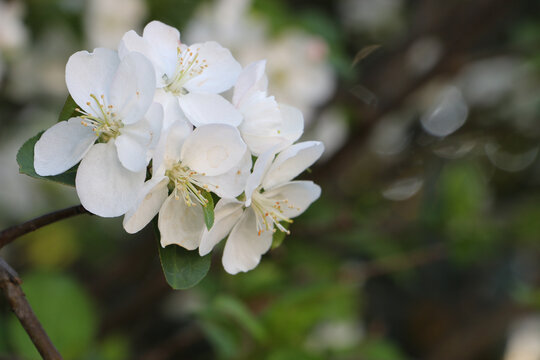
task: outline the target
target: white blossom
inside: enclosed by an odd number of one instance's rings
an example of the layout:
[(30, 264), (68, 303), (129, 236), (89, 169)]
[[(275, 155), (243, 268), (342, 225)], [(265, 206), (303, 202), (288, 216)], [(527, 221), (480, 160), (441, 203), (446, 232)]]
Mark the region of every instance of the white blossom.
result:
[(161, 105), (152, 102), (155, 89), (155, 76), (151, 65), (142, 54), (131, 53), (121, 61), (115, 51), (97, 47), (93, 53), (82, 51), (71, 56), (66, 67), (66, 81), (68, 89), (75, 102), (80, 106), (80, 116), (56, 124), (45, 132), (35, 146), (34, 168), (40, 176), (56, 175), (64, 172), (81, 161), (76, 175), (76, 189), (82, 204), (88, 210), (100, 216), (111, 217), (122, 215), (134, 205), (137, 194), (144, 181), (149, 157), (148, 150), (156, 144), (157, 136), (160, 132), (163, 113)]
[(237, 126), (242, 120), (241, 114), (224, 98), (219, 94), (231, 88), (234, 84), (241, 70), (241, 66), (232, 56), (229, 50), (212, 41), (194, 44), (189, 46), (180, 42), (180, 33), (174, 28), (157, 21), (152, 21), (145, 28), (141, 37), (133, 31), (125, 33), (119, 48), (120, 58), (132, 51), (136, 51), (145, 55), (153, 63), (156, 75), (158, 91), (156, 95), (156, 100), (169, 107), (171, 98), (176, 98), (179, 105), (191, 123), (196, 126), (207, 124), (222, 123)]
[(216, 244), (229, 234), (225, 247), (222, 262), (226, 271), (231, 274), (249, 271), (257, 266), (261, 257), (271, 246), (273, 233), (277, 229), (284, 232), (289, 232), (283, 223), (291, 223), (293, 218), (304, 212), (320, 195), (320, 187), (310, 181), (291, 181), (319, 158), (324, 150), (321, 142), (311, 141), (296, 144), (289, 147), (274, 157), (275, 150), (272, 149), (259, 157), (256, 162), (252, 173), (246, 183), (244, 202), (234, 199), (220, 199), (215, 208), (215, 221), (213, 227), (209, 230), (204, 229), (199, 248), (201, 256), (208, 254)]

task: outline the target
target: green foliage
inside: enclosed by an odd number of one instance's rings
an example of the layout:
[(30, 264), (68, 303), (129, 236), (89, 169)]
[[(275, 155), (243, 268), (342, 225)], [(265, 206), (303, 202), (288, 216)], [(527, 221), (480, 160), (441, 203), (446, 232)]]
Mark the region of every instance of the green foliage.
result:
[(78, 106), (70, 95), (69, 94), (59, 115), (58, 122), (65, 121), (69, 120), (70, 118), (79, 116), (81, 114), (75, 110), (79, 107)]
[(44, 132), (40, 132), (40, 133), (26, 141), (19, 150), (17, 154), (17, 162), (19, 166), (19, 172), (21, 173), (37, 179), (42, 179), (59, 183), (71, 186), (75, 186), (75, 179), (78, 165), (75, 166), (61, 174), (53, 176), (41, 176), (36, 173), (34, 167), (34, 148), (36, 143)]
[[(24, 275), (22, 287), (30, 303), (52, 341), (63, 356), (67, 359), (81, 358), (84, 353), (89, 350), (97, 328), (97, 315), (89, 296), (76, 280), (65, 274), (55, 273), (37, 272)], [(17, 319), (13, 315), (9, 323), (9, 335), (12, 343), (19, 355), (26, 359), (36, 359), (40, 356)]]
[(164, 275), (169, 285), (176, 290), (191, 288), (200, 282), (207, 274), (210, 268), (211, 262), (211, 255), (201, 257), (197, 250), (191, 251), (177, 245), (169, 245), (163, 248), (159, 242), (159, 232), (157, 229), (157, 220), (154, 218), (154, 225), (156, 235), (158, 242), (159, 255)]
[(203, 210), (205, 223), (208, 230), (210, 230), (214, 223), (214, 203), (212, 195), (208, 192), (203, 190), (202, 194), (208, 201), (206, 205), (207, 206), (203, 206)]

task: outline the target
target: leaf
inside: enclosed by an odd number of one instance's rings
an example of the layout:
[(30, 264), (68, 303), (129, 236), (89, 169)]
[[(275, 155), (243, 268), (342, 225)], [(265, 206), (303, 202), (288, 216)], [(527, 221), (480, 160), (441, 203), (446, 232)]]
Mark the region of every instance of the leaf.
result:
[(34, 146), (44, 132), (40, 132), (35, 136), (26, 141), (19, 150), (17, 154), (17, 162), (19, 165), (19, 172), (34, 178), (47, 180), (71, 186), (75, 186), (75, 178), (78, 166), (78, 165), (75, 166), (61, 174), (53, 176), (41, 176), (36, 173), (34, 167)]
[(159, 241), (160, 237), (157, 225), (157, 216), (153, 221), (157, 240), (158, 240), (159, 255), (164, 275), (169, 285), (176, 290), (191, 288), (200, 282), (207, 274), (209, 270), (211, 262), (211, 255), (201, 257), (197, 251), (190, 251), (178, 245), (169, 245), (164, 248), (161, 246)]
[(69, 94), (59, 115), (58, 122), (65, 121), (69, 120), (70, 118), (79, 116), (81, 114), (75, 110), (79, 107), (78, 106), (70, 95)]
[(356, 65), (362, 60), (367, 57), (381, 46), (382, 45), (375, 44), (374, 45), (370, 45), (363, 48), (359, 51), (358, 51), (353, 60), (351, 67), (353, 67)]
[[(276, 228), (276, 232), (273, 234), (272, 245), (272, 249), (274, 249), (280, 246), (285, 238), (287, 234), (286, 232), (283, 232)], [(286, 222), (281, 222), (281, 225), (288, 229), (290, 225), (290, 223)]]
[(223, 314), (228, 316), (236, 321), (241, 326), (250, 333), (251, 336), (261, 342), (262, 342), (266, 339), (267, 335), (265, 330), (261, 323), (241, 301), (231, 296), (222, 295), (217, 297), (213, 305), (216, 310)]
[(204, 205), (203, 208), (204, 218), (207, 229), (210, 230), (214, 223), (214, 202), (212, 196), (209, 192), (205, 191), (204, 190), (202, 194), (208, 201), (208, 202), (205, 207)]

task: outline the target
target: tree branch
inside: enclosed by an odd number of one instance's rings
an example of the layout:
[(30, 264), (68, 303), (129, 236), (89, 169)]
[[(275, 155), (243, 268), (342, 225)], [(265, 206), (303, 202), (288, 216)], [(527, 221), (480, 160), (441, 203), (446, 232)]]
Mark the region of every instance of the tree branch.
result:
[(33, 219), (22, 224), (8, 228), (0, 232), (0, 249), (17, 238), (45, 226), (63, 219), (82, 214), (90, 213), (81, 205), (71, 207), (53, 212)]
[(3, 291), (5, 296), (8, 301), (12, 311), (14, 312), (33, 343), (41, 355), (43, 359), (50, 360), (55, 360), (62, 359), (60, 354), (53, 344), (37, 318), (26, 298), (26, 297), (20, 286), (21, 281), (17, 273), (0, 257), (0, 287)]

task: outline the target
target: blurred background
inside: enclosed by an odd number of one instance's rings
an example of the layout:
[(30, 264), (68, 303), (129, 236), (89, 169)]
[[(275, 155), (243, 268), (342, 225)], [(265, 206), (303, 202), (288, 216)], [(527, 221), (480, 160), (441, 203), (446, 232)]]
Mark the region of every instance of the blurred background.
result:
[[(173, 292), (163, 278), (151, 227), (136, 235), (126, 235), (119, 220), (82, 216), (54, 224), (24, 237), (3, 249), (0, 253), (20, 274), (29, 300), (52, 339), (66, 359), (101, 360), (142, 359), (402, 360), (409, 359), (446, 360), (540, 360), (540, 2), (532, 0), (327, 0), (226, 0), (206, 1), (184, 0), (0, 0), (0, 229), (79, 202), (73, 188), (19, 176), (15, 156), (23, 141), (54, 124), (67, 95), (63, 67), (71, 53), (100, 46), (114, 48), (126, 30), (140, 30), (152, 18), (179, 28), (185, 43), (214, 40), (229, 48), (242, 65), (266, 58), (271, 92), (278, 101), (299, 107), (306, 117), (305, 139), (322, 139), (327, 149), (324, 157), (305, 177), (322, 185), (322, 197), (291, 227), (292, 232), (279, 247), (264, 256), (256, 270), (231, 277), (221, 267), (221, 250), (216, 251), (210, 274), (194, 289)], [(35, 359), (40, 358), (5, 302), (0, 298), (0, 359)]]

